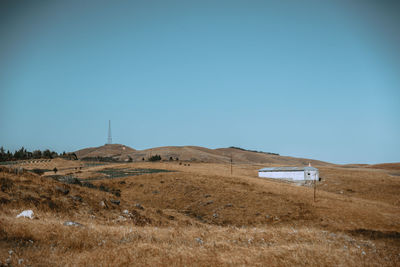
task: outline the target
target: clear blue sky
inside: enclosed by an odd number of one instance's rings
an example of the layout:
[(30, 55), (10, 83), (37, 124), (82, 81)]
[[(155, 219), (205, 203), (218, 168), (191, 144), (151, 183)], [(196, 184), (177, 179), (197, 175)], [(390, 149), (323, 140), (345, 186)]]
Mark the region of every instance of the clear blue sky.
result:
[(313, 158), (338, 163), (400, 162), (400, 6), (399, 1), (167, 1), (0, 1), (0, 144), (12, 151), (24, 145), (28, 150), (49, 148), (59, 152), (72, 151), (86, 147), (103, 145), (107, 141), (108, 119), (112, 121), (113, 141), (139, 149), (171, 145), (195, 145), (213, 148), (235, 146), (279, 153), (285, 155)]

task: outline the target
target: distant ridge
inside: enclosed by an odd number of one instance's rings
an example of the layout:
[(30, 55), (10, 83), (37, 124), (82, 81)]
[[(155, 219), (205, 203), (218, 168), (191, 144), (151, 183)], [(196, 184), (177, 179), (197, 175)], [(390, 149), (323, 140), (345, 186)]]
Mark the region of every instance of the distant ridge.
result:
[(279, 154), (277, 153), (268, 152), (253, 150), (246, 149), (238, 147), (232, 146), (228, 148), (231, 148), (236, 149), (244, 151), (259, 153), (261, 153), (273, 155), (278, 155), (279, 157)]
[(181, 161), (203, 162), (214, 163), (229, 163), (232, 155), (233, 162), (236, 164), (257, 164), (274, 165), (297, 166), (307, 165), (310, 163), (315, 166), (323, 166), (332, 165), (331, 163), (310, 159), (282, 156), (276, 153), (250, 150), (235, 147), (212, 149), (195, 146), (171, 146), (159, 147), (142, 150), (136, 150), (127, 146), (119, 144), (112, 144), (82, 149), (74, 152), (79, 159), (94, 159), (98, 157), (116, 161), (131, 161), (135, 162), (145, 160), (154, 155), (160, 155), (162, 160), (177, 159)]

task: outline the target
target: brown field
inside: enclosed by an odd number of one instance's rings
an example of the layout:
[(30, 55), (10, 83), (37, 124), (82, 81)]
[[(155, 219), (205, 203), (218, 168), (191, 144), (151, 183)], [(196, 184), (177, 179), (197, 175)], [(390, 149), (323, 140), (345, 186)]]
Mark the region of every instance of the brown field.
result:
[[(40, 266), (68, 265), (74, 266), (157, 265), (165, 266), (200, 265), (248, 265), (281, 266), (305, 265), (320, 266), (400, 266), (400, 164), (380, 165), (356, 165), (338, 166), (322, 162), (318, 167), (323, 180), (317, 184), (316, 202), (313, 198), (313, 188), (285, 182), (257, 178), (257, 170), (268, 165), (264, 164), (234, 164), (232, 176), (229, 163), (169, 162), (150, 163), (146, 162), (116, 163), (97, 166), (87, 165), (83, 162), (57, 159), (46, 163), (29, 163), (22, 165), (25, 169), (42, 168), (52, 169), (57, 166), (60, 175), (70, 174), (81, 179), (99, 178), (90, 182), (98, 188), (90, 188), (74, 184), (65, 184), (46, 176), (54, 173), (47, 171), (43, 177), (27, 172), (18, 175), (11, 173), (4, 167), (0, 173), (0, 264)], [(118, 169), (123, 168), (145, 168), (171, 170), (172, 172), (155, 173), (111, 179), (95, 171), (106, 169)], [(35, 219), (15, 218), (22, 210), (33, 209)], [(79, 222), (82, 226), (64, 226), (65, 221)]]

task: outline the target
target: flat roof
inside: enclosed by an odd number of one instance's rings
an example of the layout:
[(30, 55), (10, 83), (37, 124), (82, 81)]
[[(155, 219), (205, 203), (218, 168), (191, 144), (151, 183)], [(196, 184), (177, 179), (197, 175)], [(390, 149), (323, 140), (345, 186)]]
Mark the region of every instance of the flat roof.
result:
[(318, 169), (313, 167), (308, 166), (306, 167), (273, 167), (263, 168), (258, 171), (260, 172), (272, 172), (289, 171), (318, 171)]

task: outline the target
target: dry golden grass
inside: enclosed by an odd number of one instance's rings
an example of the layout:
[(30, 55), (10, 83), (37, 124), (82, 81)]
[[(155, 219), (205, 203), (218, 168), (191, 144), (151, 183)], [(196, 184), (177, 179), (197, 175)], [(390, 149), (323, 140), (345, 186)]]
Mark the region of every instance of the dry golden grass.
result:
[(229, 148), (211, 149), (203, 147), (193, 146), (171, 146), (159, 147), (143, 150), (137, 150), (118, 144), (113, 144), (111, 145), (107, 145), (79, 150), (75, 152), (79, 159), (86, 157), (94, 157), (98, 156), (103, 157), (113, 157), (125, 161), (130, 157), (134, 162), (140, 162), (143, 158), (147, 159), (152, 155), (160, 155), (163, 159), (168, 160), (171, 156), (173, 159), (178, 158), (184, 161), (188, 161), (220, 163), (228, 163), (232, 158), (235, 163), (239, 163), (252, 164), (256, 163), (286, 165), (290, 166), (299, 165), (307, 165), (311, 162), (314, 166), (328, 166), (333, 164), (316, 160), (291, 157), (243, 150), (239, 149)]
[[(318, 184), (317, 201), (313, 202), (313, 192), (311, 188), (256, 177), (259, 165), (235, 165), (231, 177), (229, 164), (203, 163), (192, 163), (188, 166), (172, 163), (136, 163), (101, 166), (95, 168), (154, 168), (172, 170), (176, 172), (151, 174), (92, 182), (96, 185), (121, 190), (120, 198), (110, 193), (75, 185), (66, 185), (52, 179), (30, 174), (16, 175), (0, 171), (0, 263), (5, 264), (8, 259), (13, 266), (18, 265), (18, 259), (22, 265), (41, 266), (65, 265), (72, 266), (157, 265), (161, 266), (204, 265), (258, 265), (281, 266), (305, 265), (318, 266), (395, 266), (400, 264), (400, 229), (399, 180), (386, 170), (357, 167), (320, 167), (322, 182)], [(25, 209), (33, 209), (36, 219), (14, 218)], [(66, 221), (74, 221), (84, 225), (79, 227), (62, 225)], [(89, 176), (95, 169), (87, 167), (82, 174)], [(120, 199), (120, 205), (112, 204), (112, 199)], [(60, 192), (59, 187), (70, 190), (67, 194)]]

